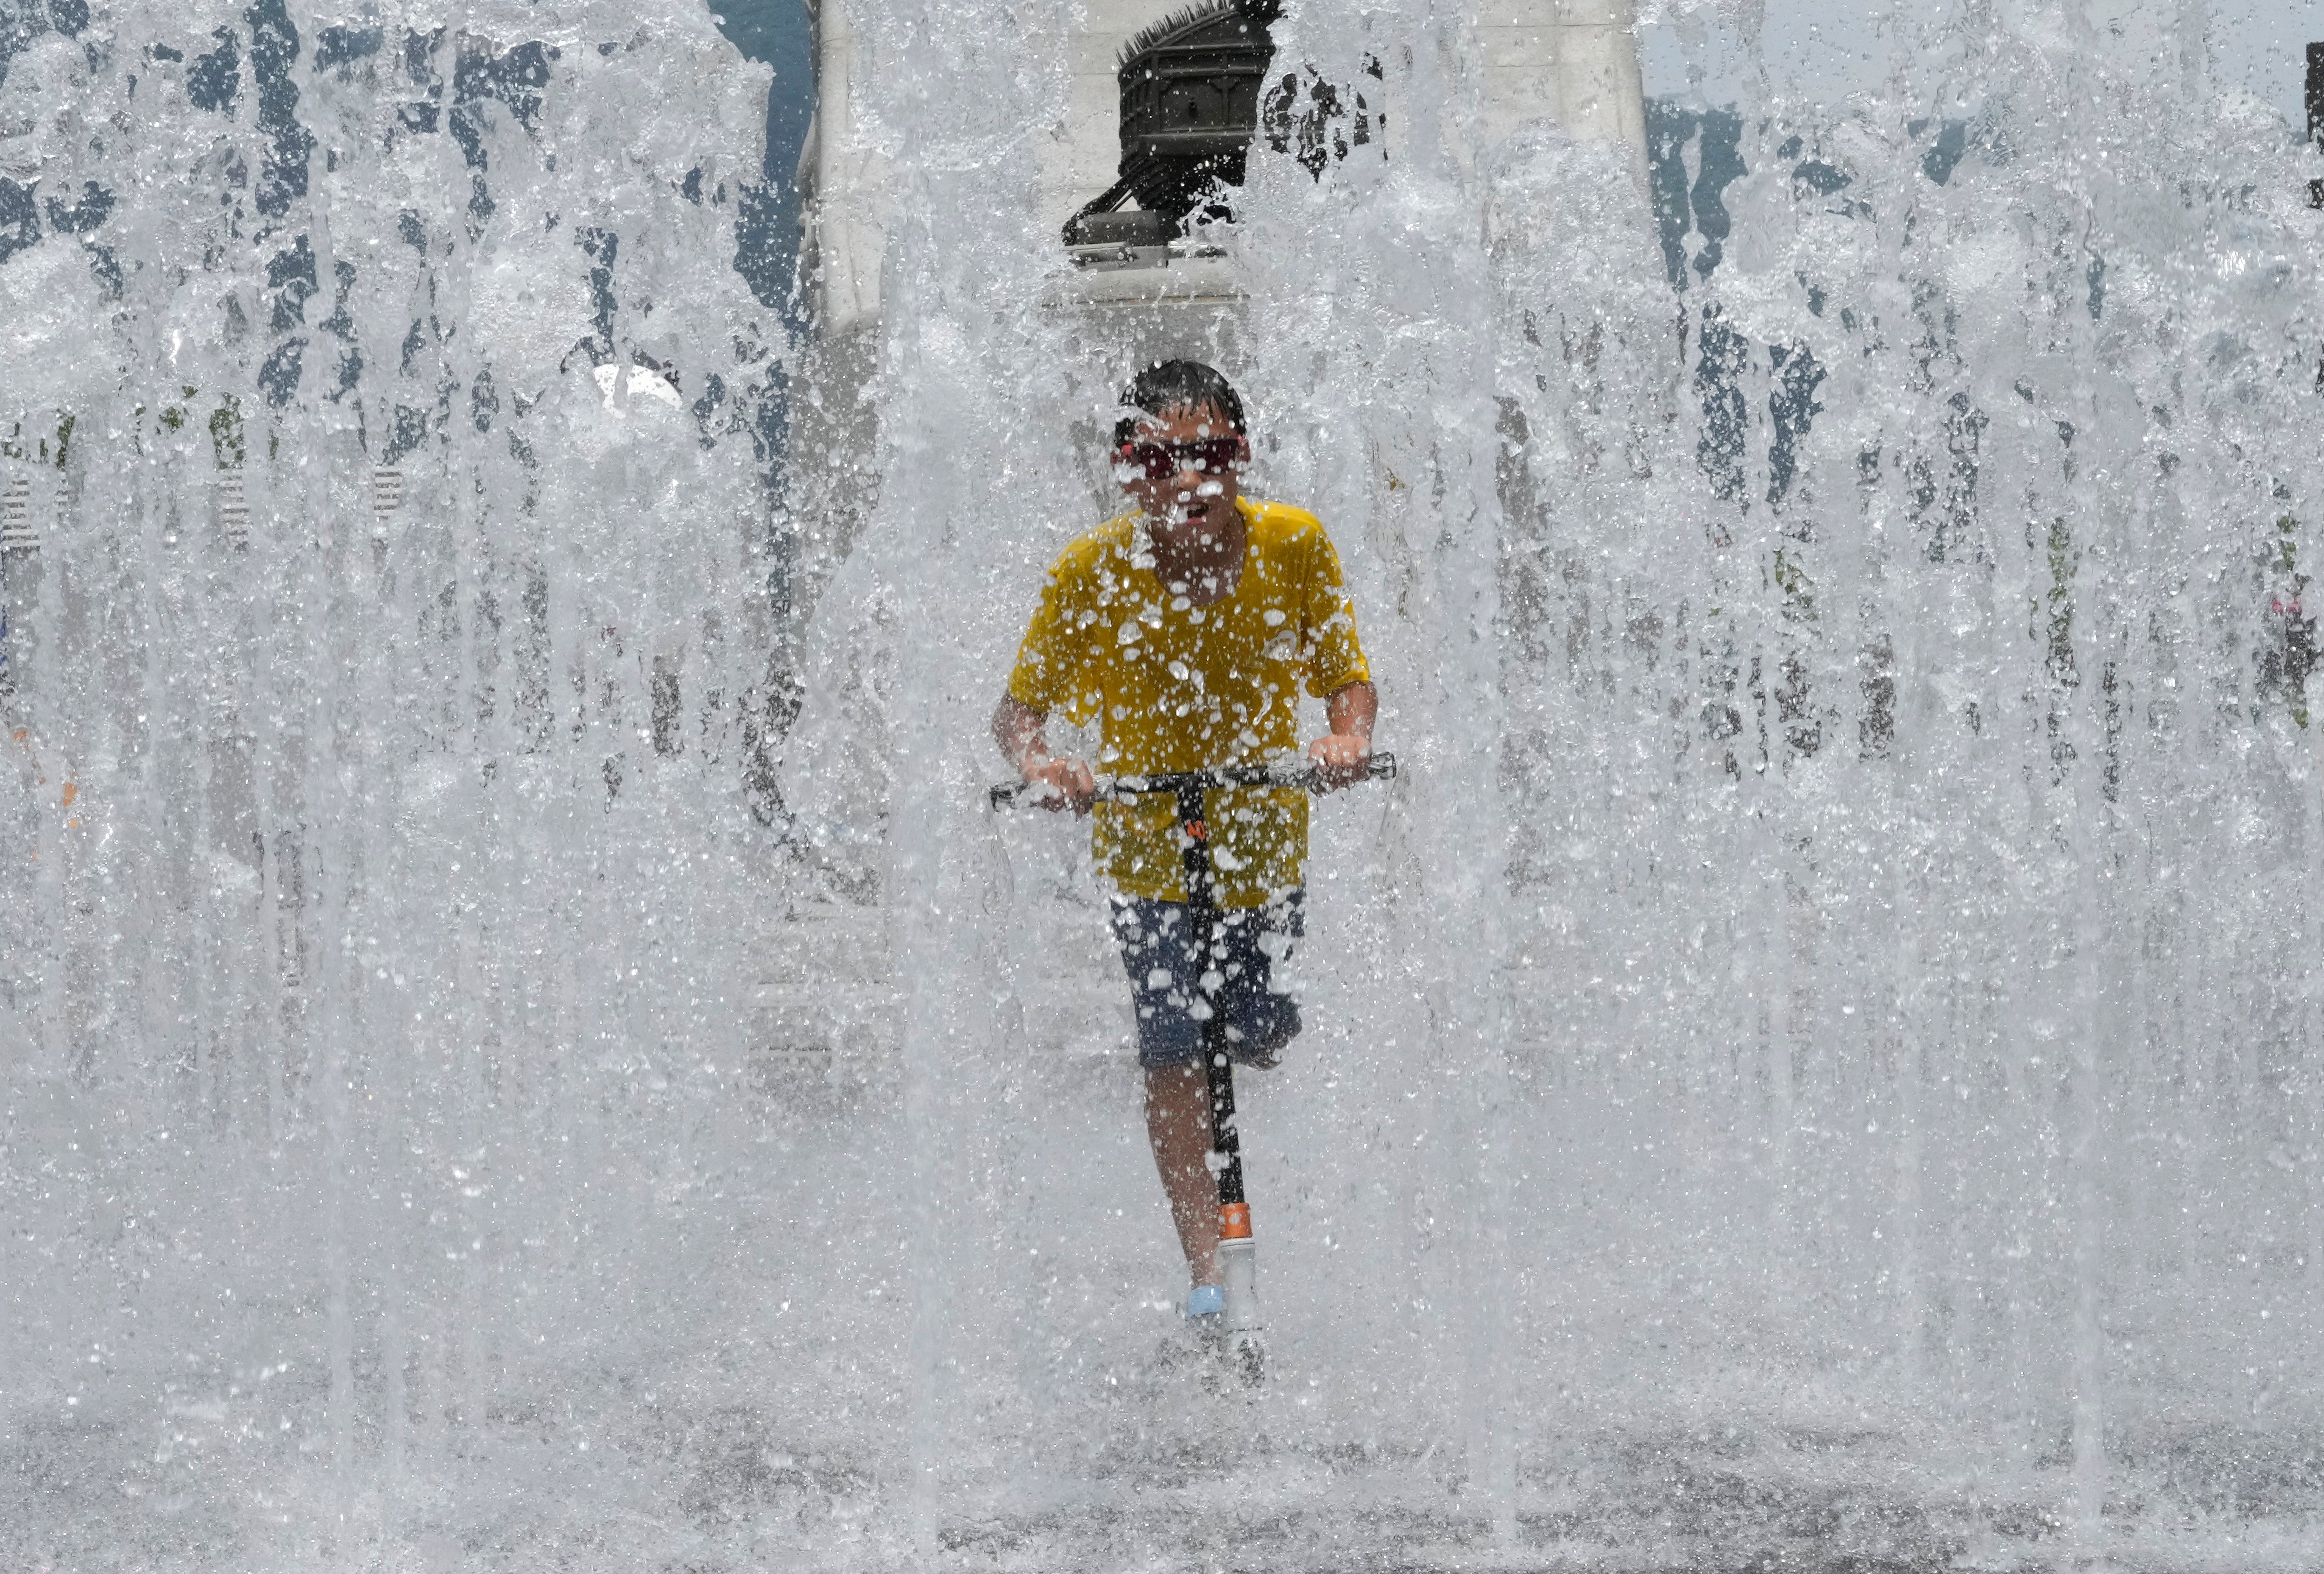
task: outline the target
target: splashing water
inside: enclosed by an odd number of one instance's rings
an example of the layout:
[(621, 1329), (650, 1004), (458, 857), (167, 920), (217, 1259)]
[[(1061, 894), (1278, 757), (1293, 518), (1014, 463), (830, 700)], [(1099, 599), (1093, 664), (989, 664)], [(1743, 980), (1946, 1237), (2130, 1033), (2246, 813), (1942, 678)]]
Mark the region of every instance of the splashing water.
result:
[[(1463, 1563), (2312, 1566), (2324, 1182), (2312, 864), (2324, 829), (2305, 697), (2318, 470), (2319, 160), (2183, 48), (2134, 60), (2071, 14), (1978, 5), (1895, 28), (1888, 87), (1832, 111), (1766, 79), (1733, 132), (1741, 175), (1705, 201), (1703, 115), (1655, 173), (1541, 125), (1484, 141), (1478, 46), (1457, 17), (1303, 5), (1275, 37), (1323, 82), (1379, 64), (1390, 134), (1321, 171), (1258, 149), (1220, 247), (1241, 295), (1212, 308), (1090, 309), (1035, 204), (1038, 110), (1065, 91), (1066, 7), (859, 6), (861, 144), (894, 177), (869, 449), (760, 446), (794, 365), (809, 402), (853, 396), (835, 357), (802, 360), (730, 268), (764, 102), (705, 14), (629, 7), (321, 18), (127, 8), (16, 47), (0, 83), (0, 274), (10, 300), (0, 967), (8, 1108), (0, 1162), (0, 1513), (49, 1562), (307, 1568), (322, 1550), (392, 1567), (1446, 1566)], [(1341, 548), (1405, 778), (1318, 806), (1299, 1044), (1240, 1091), (1274, 1362), (1266, 1389), (1229, 1398), (1157, 1357), (1176, 1269), (1139, 1126), (1123, 999), (1075, 832), (988, 817), (985, 719), (1047, 564), (1109, 504), (1093, 449), (1131, 358), (1167, 346), (1215, 356), (1255, 412), (1253, 492), (1315, 509)]]

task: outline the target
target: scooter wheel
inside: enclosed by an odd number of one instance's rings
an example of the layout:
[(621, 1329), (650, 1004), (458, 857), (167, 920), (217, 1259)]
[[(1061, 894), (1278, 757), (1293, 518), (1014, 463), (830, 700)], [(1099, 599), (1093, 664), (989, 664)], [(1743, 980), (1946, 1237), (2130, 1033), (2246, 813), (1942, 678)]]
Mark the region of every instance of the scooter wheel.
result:
[(1265, 1376), (1265, 1358), (1263, 1347), (1256, 1338), (1244, 1335), (1234, 1339), (1229, 1354), (1235, 1376), (1245, 1388), (1256, 1388), (1263, 1385)]

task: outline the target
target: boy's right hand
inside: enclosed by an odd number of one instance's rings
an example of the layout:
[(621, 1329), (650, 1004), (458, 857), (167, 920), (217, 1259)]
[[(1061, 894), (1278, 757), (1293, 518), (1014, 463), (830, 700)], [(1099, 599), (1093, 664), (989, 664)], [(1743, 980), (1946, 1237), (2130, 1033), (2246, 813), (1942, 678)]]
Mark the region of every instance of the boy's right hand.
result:
[(1038, 787), (1046, 787), (1051, 790), (1034, 795), (1038, 805), (1053, 812), (1071, 808), (1077, 815), (1090, 813), (1096, 790), (1094, 775), (1087, 765), (1079, 759), (1065, 759), (1027, 764), (1024, 779)]

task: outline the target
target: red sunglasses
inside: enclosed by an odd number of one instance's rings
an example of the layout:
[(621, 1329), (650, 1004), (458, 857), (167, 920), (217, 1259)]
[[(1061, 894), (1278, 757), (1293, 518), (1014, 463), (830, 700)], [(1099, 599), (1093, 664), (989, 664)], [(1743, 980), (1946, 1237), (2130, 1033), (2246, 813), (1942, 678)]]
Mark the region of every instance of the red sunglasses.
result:
[(1244, 438), (1231, 435), (1176, 443), (1141, 442), (1120, 444), (1117, 462), (1138, 468), (1148, 480), (1165, 480), (1188, 467), (1206, 473), (1221, 473), (1242, 458)]

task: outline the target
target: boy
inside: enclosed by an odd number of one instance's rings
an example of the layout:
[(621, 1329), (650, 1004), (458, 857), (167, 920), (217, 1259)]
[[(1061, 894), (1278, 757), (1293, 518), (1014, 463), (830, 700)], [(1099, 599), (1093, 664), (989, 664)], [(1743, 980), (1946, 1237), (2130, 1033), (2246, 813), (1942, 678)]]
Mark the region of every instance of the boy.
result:
[[(1100, 717), (1106, 773), (1135, 775), (1252, 762), (1296, 750), (1298, 689), (1324, 700), (1331, 732), (1307, 749), (1326, 791), (1364, 779), (1377, 703), (1334, 550), (1316, 518), (1295, 508), (1241, 498), (1238, 474), (1250, 456), (1241, 400), (1213, 368), (1172, 360), (1144, 367), (1126, 391), (1114, 440), (1115, 475), (1138, 507), (1071, 544), (1052, 570), (991, 725), (1003, 752), (1028, 781), (1047, 787), (1047, 807), (1092, 813), (1096, 778), (1087, 762), (1051, 756), (1043, 732), (1048, 713), (1061, 709), (1077, 724)], [(1186, 1315), (1202, 1319), (1220, 1312), (1217, 1194), (1210, 1167), (1211, 1120), (1197, 1010), (1203, 999), (1185, 915), (1176, 826), (1169, 799), (1095, 805), (1094, 852), (1116, 888), (1109, 907), (1135, 1000), (1149, 1138), (1192, 1280)], [(1307, 800), (1296, 789), (1214, 790), (1208, 800), (1216, 898), (1227, 916), (1216, 1001), (1237, 1063), (1268, 1068), (1301, 1026), (1296, 1003), (1271, 989), (1271, 969), (1301, 934)]]

